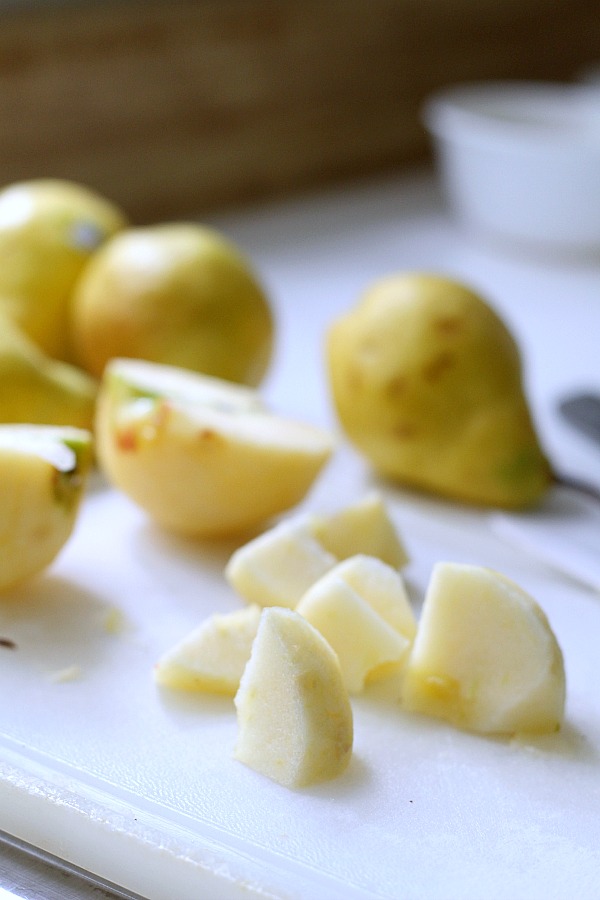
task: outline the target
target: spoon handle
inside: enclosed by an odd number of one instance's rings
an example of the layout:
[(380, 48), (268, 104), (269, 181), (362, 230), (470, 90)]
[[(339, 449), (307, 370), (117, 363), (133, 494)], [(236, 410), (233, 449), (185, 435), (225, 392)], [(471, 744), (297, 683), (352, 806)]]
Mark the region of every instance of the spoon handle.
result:
[(600, 395), (591, 393), (580, 393), (567, 397), (559, 402), (558, 409), (567, 422), (600, 445)]

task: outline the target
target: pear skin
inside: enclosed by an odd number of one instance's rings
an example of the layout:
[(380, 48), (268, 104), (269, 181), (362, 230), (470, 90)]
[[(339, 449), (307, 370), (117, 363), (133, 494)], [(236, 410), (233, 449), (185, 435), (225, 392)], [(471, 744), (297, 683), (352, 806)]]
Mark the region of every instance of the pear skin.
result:
[(62, 179), (40, 178), (15, 183), (0, 189), (0, 310), (9, 317), (46, 353), (52, 357), (70, 360), (69, 333), (69, 312), (73, 288), (86, 262), (109, 237), (127, 225), (126, 216), (115, 204), (84, 185)]
[(120, 357), (134, 358), (181, 367), (225, 380), (256, 387), (262, 382), (271, 362), (275, 332), (275, 322), (270, 302), (250, 260), (232, 243), (217, 231), (195, 223), (180, 222), (130, 228), (115, 235), (90, 259), (77, 283), (72, 298), (71, 336), (74, 358), (87, 371), (100, 379), (109, 360)]
[(97, 387), (95, 380), (86, 373), (71, 365), (48, 357), (14, 324), (6, 318), (0, 317), (0, 423), (31, 423), (47, 425), (65, 425), (91, 430), (93, 425)]
[(331, 390), (338, 418), (349, 440), (361, 451), (379, 473), (405, 485), (471, 504), (515, 509), (533, 506), (544, 494), (552, 479), (551, 467), (540, 444), (525, 394), (519, 348), (505, 323), (484, 299), (462, 284), (434, 275), (410, 273), (389, 276), (373, 284), (355, 308), (335, 321), (327, 335), (327, 358)]
[(37, 574), (51, 564), (67, 542), (76, 526), (80, 505), (85, 493), (88, 476), (93, 460), (92, 435), (86, 430), (67, 427), (21, 424), (1, 424), (0, 429), (0, 480), (2, 484), (2, 504), (0, 508), (0, 592)]

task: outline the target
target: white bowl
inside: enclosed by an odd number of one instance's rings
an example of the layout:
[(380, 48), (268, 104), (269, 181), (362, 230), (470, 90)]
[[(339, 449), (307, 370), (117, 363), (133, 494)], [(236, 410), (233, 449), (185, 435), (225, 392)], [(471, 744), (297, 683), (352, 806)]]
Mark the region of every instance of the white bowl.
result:
[(531, 82), (491, 82), (453, 86), (429, 98), (423, 110), (425, 124), (434, 137), (439, 168), (449, 201), (459, 217), (472, 227), (522, 243), (578, 252), (600, 251), (600, 97), (597, 90), (582, 87)]

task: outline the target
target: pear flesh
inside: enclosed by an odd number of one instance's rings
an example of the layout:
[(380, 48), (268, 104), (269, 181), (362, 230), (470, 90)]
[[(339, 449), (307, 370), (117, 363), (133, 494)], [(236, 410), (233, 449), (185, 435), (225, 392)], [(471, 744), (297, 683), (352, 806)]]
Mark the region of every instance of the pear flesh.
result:
[(565, 700), (565, 674), (562, 653), (546, 616), (535, 600), (505, 576), (484, 567), (438, 562), (433, 571), (404, 680), (404, 706), (409, 710), (443, 718), (459, 727), (481, 733), (511, 734), (525, 732), (542, 733), (558, 731), (563, 720)]
[(108, 364), (101, 383), (96, 416), (96, 443), (98, 458), (106, 477), (166, 529), (198, 538), (230, 536), (244, 532), (296, 505), (302, 499), (333, 452), (333, 439), (325, 430), (275, 414), (266, 408), (256, 390), (190, 371), (139, 360), (116, 359)]
[[(372, 557), (396, 569), (403, 567), (409, 559), (401, 538), (381, 497), (376, 492), (371, 494), (332, 513), (315, 515), (307, 514), (281, 522), (237, 549), (232, 555), (225, 568), (225, 577), (244, 600), (264, 606), (274, 605), (294, 608), (309, 588), (342, 560), (351, 559), (357, 556)], [(354, 571), (352, 564), (348, 569)]]
[(376, 680), (377, 673), (382, 674), (400, 668), (410, 646), (409, 640), (389, 625), (371, 606), (367, 600), (354, 590), (342, 578), (333, 578), (329, 575), (314, 585), (296, 607), (296, 611), (315, 627), (325, 638), (337, 655), (345, 684), (350, 694), (361, 693), (369, 679)]
[(306, 520), (281, 522), (236, 550), (230, 558), (225, 568), (225, 577), (234, 588), (246, 601), (265, 606), (279, 606), (294, 608), (304, 594), (314, 582), (336, 565), (337, 559), (322, 547), (310, 532)]
[(346, 768), (351, 758), (353, 739), (353, 719), (351, 706), (335, 653), (318, 631), (293, 610), (271, 607), (263, 609), (255, 641), (235, 699), (238, 724), (238, 734), (234, 755), (241, 762), (284, 786), (296, 788), (339, 776)]
[(234, 612), (222, 614), (213, 614), (163, 655), (155, 666), (154, 675), (157, 684), (173, 689), (197, 692), (208, 692), (234, 696), (237, 691), (244, 669), (249, 658), (258, 627), (262, 608), (256, 605), (250, 605)]
[(0, 509), (0, 589), (6, 589), (42, 571), (54, 560), (69, 538), (74, 528), (92, 460), (92, 435), (85, 430), (38, 425), (0, 425), (0, 482), (2, 486), (2, 502)]
[(324, 548), (335, 556), (337, 560), (343, 560), (359, 554), (377, 558), (397, 569), (403, 568), (409, 561), (408, 554), (398, 531), (380, 494), (375, 491), (333, 513), (315, 515), (311, 517), (310, 527), (313, 534)]
[(334, 322), (328, 334), (327, 349), (330, 384), (339, 420), (348, 437), (382, 475), (409, 486), (473, 504), (522, 509), (536, 503), (548, 488), (552, 474), (535, 429), (524, 392), (521, 362), (517, 344), (501, 318), (481, 297), (462, 284), (433, 275), (407, 273), (390, 276), (372, 285), (355, 308)]

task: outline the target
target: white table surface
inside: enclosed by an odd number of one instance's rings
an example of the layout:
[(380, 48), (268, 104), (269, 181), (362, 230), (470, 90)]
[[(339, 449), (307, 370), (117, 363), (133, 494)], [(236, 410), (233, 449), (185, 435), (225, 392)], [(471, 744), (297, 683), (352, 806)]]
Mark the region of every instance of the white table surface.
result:
[[(173, 829), (160, 852), (166, 856), (181, 837), (195, 865), (210, 869), (207, 892), (218, 886), (218, 897), (257, 896), (306, 900), (385, 898), (385, 900), (563, 897), (566, 886), (580, 900), (592, 900), (600, 883), (600, 705), (596, 648), (600, 632), (600, 598), (484, 532), (480, 514), (393, 491), (394, 508), (414, 555), (410, 584), (423, 587), (432, 561), (441, 555), (493, 563), (534, 592), (547, 611), (565, 651), (570, 691), (564, 732), (551, 745), (546, 740), (517, 745), (454, 732), (441, 722), (403, 721), (403, 730), (391, 732), (385, 696), (358, 701), (356, 759), (347, 778), (302, 795), (286, 792), (230, 760), (233, 724), (217, 703), (203, 711), (186, 704), (160, 707), (141, 673), (163, 641), (165, 645), (195, 622), (189, 595), (201, 578), (218, 592), (216, 560), (165, 540), (143, 525), (142, 517), (123, 500), (94, 493), (84, 512), (81, 532), (52, 570), (47, 583), (25, 592), (25, 609), (37, 609), (45, 589), (59, 621), (60, 590), (68, 578), (84, 585), (94, 527), (108, 526), (115, 509), (119, 518), (114, 585), (107, 574), (85, 596), (91, 616), (99, 616), (112, 591), (136, 622), (137, 633), (126, 660), (95, 637), (94, 667), (80, 685), (40, 686), (42, 663), (48, 668), (76, 661), (77, 627), (87, 628), (73, 590), (68, 597), (75, 618), (71, 633), (62, 635), (46, 610), (44, 622), (58, 646), (38, 645), (34, 674), (26, 654), (0, 671), (4, 693), (19, 671), (33, 708), (40, 702), (37, 720), (16, 705), (0, 720), (0, 765), (18, 769), (20, 749), (31, 763), (29, 778), (57, 759), (55, 790), (67, 808), (81, 770), (92, 819), (105, 790), (114, 793), (118, 828), (128, 832), (128, 848), (117, 866), (118, 855), (98, 820), (91, 841), (96, 840), (96, 857), (74, 839), (69, 851), (68, 817), (63, 822), (54, 797), (41, 798), (39, 779), (34, 790), (0, 778), (0, 830), (19, 827), (20, 835), (55, 853), (91, 864), (95, 857), (101, 875), (152, 898), (216, 898), (217, 893), (195, 893), (183, 870), (180, 890), (154, 876), (155, 855), (149, 854), (149, 880), (126, 869), (128, 851), (135, 855), (146, 838), (154, 843), (163, 804)], [(272, 298), (278, 321), (278, 345), (265, 396), (284, 412), (322, 424), (333, 424), (323, 367), (322, 337), (331, 319), (351, 306), (374, 278), (400, 270), (430, 270), (465, 280), (481, 291), (507, 320), (524, 351), (526, 383), (540, 434), (558, 469), (600, 484), (600, 451), (557, 417), (557, 400), (578, 388), (600, 391), (600, 261), (531, 257), (464, 233), (446, 212), (432, 175), (422, 172), (360, 183), (206, 219), (235, 239), (252, 258)], [(147, 738), (172, 741), (165, 762), (189, 749), (188, 743), (195, 733), (204, 741), (208, 764), (205, 784), (184, 772), (185, 802), (147, 772), (157, 762)], [(335, 506), (369, 482), (368, 467), (351, 454), (319, 483), (307, 503)], [(0, 607), (0, 634), (13, 627), (25, 639), (41, 638), (33, 617)], [(129, 666), (141, 729), (136, 734), (118, 666)], [(178, 601), (163, 628), (148, 620), (165, 612), (156, 581)], [(115, 720), (117, 761), (93, 731)], [(54, 730), (43, 709), (65, 702), (63, 727)], [(144, 832), (137, 819), (127, 824), (127, 807), (138, 788)], [(237, 863), (247, 881), (219, 881), (219, 865), (234, 874)], [(198, 846), (185, 843), (199, 805)], [(10, 883), (11, 860), (0, 849), (0, 874)], [(132, 597), (136, 576), (147, 594), (144, 607)], [(77, 714), (87, 735), (81, 746), (75, 734)], [(35, 827), (26, 821), (27, 809), (40, 818)], [(212, 722), (210, 734), (202, 731), (203, 714)], [(380, 879), (373, 861), (381, 853)], [(178, 877), (179, 868), (168, 869), (168, 878)], [(115, 652), (114, 667), (102, 664)], [(130, 749), (132, 760), (123, 758), (123, 746)]]

